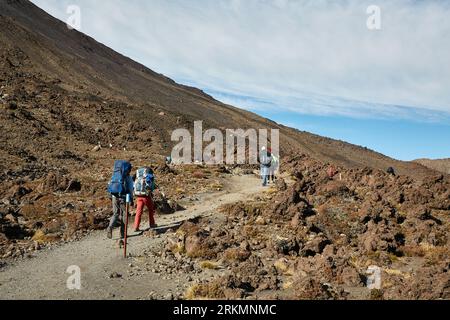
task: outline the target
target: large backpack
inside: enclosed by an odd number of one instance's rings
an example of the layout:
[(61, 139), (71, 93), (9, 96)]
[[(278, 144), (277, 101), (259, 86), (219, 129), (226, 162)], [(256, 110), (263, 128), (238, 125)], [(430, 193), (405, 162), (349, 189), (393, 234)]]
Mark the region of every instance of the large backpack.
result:
[(272, 153), (272, 159), (271, 166), (275, 168), (277, 168), (279, 164), (279, 158), (275, 156)]
[(268, 167), (270, 167), (272, 163), (272, 158), (271, 154), (265, 151), (262, 151), (260, 155), (260, 162), (263, 166)]
[(131, 164), (127, 161), (121, 160), (117, 160), (119, 161), (115, 161), (113, 174), (110, 182), (108, 186), (108, 191), (111, 195), (118, 196), (123, 196), (131, 192), (133, 190), (128, 190), (127, 179), (130, 173), (132, 168)]
[(146, 167), (141, 167), (143, 168), (139, 168), (136, 172), (136, 178), (134, 186), (134, 194), (137, 196), (148, 196), (153, 191), (154, 185), (154, 176), (153, 172), (150, 168)]

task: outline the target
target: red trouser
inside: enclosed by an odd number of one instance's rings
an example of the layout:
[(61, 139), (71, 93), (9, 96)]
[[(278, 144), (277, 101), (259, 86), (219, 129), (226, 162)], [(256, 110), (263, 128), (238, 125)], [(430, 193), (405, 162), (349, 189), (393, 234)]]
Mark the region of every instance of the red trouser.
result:
[(154, 205), (152, 200), (150, 196), (146, 197), (137, 197), (137, 208), (134, 227), (136, 230), (140, 228), (141, 218), (143, 211), (144, 206), (148, 207), (149, 215), (149, 221), (151, 226), (155, 224), (154, 215)]

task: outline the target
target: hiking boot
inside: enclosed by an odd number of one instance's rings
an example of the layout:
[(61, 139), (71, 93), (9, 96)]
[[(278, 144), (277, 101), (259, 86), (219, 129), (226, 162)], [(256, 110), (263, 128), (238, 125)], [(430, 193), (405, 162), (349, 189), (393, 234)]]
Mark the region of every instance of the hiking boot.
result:
[(135, 233), (139, 233), (142, 231), (138, 228), (134, 230)]
[(107, 237), (108, 239), (112, 239), (112, 228), (109, 228), (108, 226), (107, 231)]
[(123, 239), (121, 239), (120, 241), (119, 239), (118, 245), (119, 243), (119, 248), (123, 248), (124, 247), (124, 243), (125, 243)]
[(158, 225), (156, 224), (151, 224), (150, 227), (150, 229), (154, 229), (158, 227)]

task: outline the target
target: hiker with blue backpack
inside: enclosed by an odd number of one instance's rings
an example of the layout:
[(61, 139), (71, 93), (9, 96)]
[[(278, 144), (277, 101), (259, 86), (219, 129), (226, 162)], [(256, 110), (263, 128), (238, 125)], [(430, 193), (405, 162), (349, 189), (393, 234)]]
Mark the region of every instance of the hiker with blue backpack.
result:
[(113, 211), (113, 215), (110, 221), (109, 227), (107, 229), (107, 238), (112, 239), (113, 228), (120, 224), (121, 244), (125, 236), (125, 228), (124, 217), (126, 213), (127, 199), (133, 207), (133, 199), (134, 183), (132, 178), (130, 175), (132, 169), (132, 165), (127, 161), (119, 160), (115, 161), (113, 174), (110, 182), (108, 186), (108, 191), (111, 195)]
[(152, 197), (154, 191), (159, 188), (156, 186), (154, 173), (152, 169), (148, 167), (142, 167), (137, 170), (136, 174), (136, 178), (134, 186), (134, 193), (136, 197), (137, 205), (134, 227), (135, 232), (140, 232), (140, 225), (144, 207), (147, 207), (149, 215), (149, 219), (150, 229), (157, 227), (154, 217), (155, 207)]
[(267, 186), (269, 178), (271, 165), (272, 165), (272, 156), (265, 146), (261, 147), (261, 152), (259, 157), (260, 167), (260, 172), (262, 180), (262, 186)]

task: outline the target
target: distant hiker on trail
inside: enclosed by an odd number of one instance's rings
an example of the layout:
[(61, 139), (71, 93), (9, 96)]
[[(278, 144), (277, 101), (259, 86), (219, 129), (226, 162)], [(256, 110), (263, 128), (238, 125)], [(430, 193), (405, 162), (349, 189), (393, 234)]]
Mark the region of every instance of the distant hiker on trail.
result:
[(115, 161), (113, 174), (110, 182), (108, 186), (108, 191), (112, 198), (113, 215), (110, 221), (109, 227), (107, 229), (107, 237), (112, 240), (112, 232), (114, 227), (116, 227), (118, 222), (120, 223), (120, 228), (121, 244), (123, 241), (125, 230), (125, 226), (124, 219), (126, 207), (126, 198), (128, 194), (131, 200), (131, 204), (133, 207), (133, 192), (134, 186), (132, 178), (130, 175), (132, 169), (132, 165), (127, 161), (119, 160)]
[(155, 206), (152, 197), (153, 192), (159, 188), (156, 186), (154, 173), (152, 169), (147, 167), (143, 167), (138, 169), (136, 173), (136, 180), (134, 186), (134, 192), (137, 199), (137, 208), (134, 227), (135, 232), (140, 232), (140, 227), (141, 219), (144, 207), (147, 207), (149, 214), (149, 219), (150, 229), (158, 227), (157, 226), (154, 219)]
[(268, 151), (271, 155), (272, 160), (271, 165), (269, 171), (269, 183), (271, 180), (274, 184), (276, 179), (276, 174), (279, 168), (279, 158), (274, 154), (273, 154), (271, 149), (269, 147)]
[(272, 163), (272, 156), (265, 147), (262, 147), (259, 159), (260, 164), (261, 168), (261, 172), (262, 184), (264, 187), (267, 186), (270, 172), (270, 168)]

